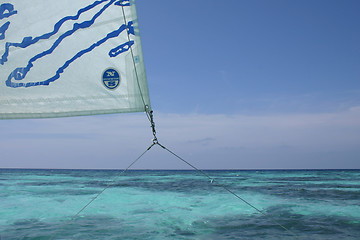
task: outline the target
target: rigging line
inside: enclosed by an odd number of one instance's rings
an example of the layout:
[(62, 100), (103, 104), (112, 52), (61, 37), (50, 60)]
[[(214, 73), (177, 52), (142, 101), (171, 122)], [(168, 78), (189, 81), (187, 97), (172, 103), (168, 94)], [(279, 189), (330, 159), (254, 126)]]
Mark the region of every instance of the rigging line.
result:
[[(135, 62), (133, 50), (131, 43), (129, 46), (132, 58), (133, 65), (135, 73), (137, 84), (140, 92), (141, 98), (145, 108), (145, 112), (147, 109), (146, 105), (147, 106), (148, 106), (145, 102), (144, 98), (139, 81), (139, 78)], [(122, 11), (123, 15), (124, 22), (127, 27), (128, 22), (127, 22), (124, 9), (124, 5), (121, 4)], [(129, 33), (127, 29), (126, 30), (126, 31), (129, 43), (131, 41)]]
[[(138, 86), (141, 98), (144, 106), (144, 110), (148, 119), (151, 124), (153, 135), (154, 137), (153, 142), (155, 145), (158, 141), (157, 140), (155, 128), (155, 124), (153, 120), (153, 112), (148, 104), (146, 104), (141, 87), (139, 81), (138, 71), (137, 70), (134, 55), (133, 48), (131, 44), (129, 46), (132, 59), (132, 61), (135, 73), (137, 86)], [(124, 5), (120, 4), (121, 6), (122, 11), (123, 15), (123, 19), (126, 26), (127, 26), (128, 22), (127, 22), (125, 14)], [(126, 30), (128, 40), (129, 42), (131, 41), (129, 32), (127, 31)]]
[[(287, 228), (278, 222), (272, 217), (256, 207), (237, 194), (231, 190), (225, 185), (224, 184), (216, 183), (217, 185), (221, 187), (240, 200), (255, 210), (280, 227), (291, 234), (292, 235), (297, 239), (300, 239), (297, 234)], [(209, 179), (212, 184), (216, 180), (212, 178), (207, 174), (207, 173), (200, 169), (199, 169), (167, 148), (158, 142), (155, 143), (179, 159), (191, 167), (195, 170), (203, 175)]]
[(152, 145), (150, 146), (137, 158), (125, 169), (111, 181), (94, 197), (82, 208), (73, 216), (72, 216), (70, 220), (69, 220), (59, 227), (57, 231), (48, 239), (50, 240), (54, 239), (59, 233), (62, 230), (74, 220), (91, 204), (106, 190), (114, 184), (118, 179), (121, 176), (135, 164), (141, 157), (153, 147), (156, 143), (152, 143)]
[(145, 112), (148, 119), (151, 124), (151, 120), (150, 113), (148, 112), (153, 112), (149, 109), (151, 108), (147, 105), (145, 105)]
[[(156, 143), (154, 144), (158, 143), (157, 137), (156, 134), (155, 124), (153, 116), (153, 111), (151, 110), (149, 111), (148, 109), (146, 112), (146, 116), (147, 116), (150, 122), (152, 130), (153, 137), (154, 137), (152, 141), (154, 142), (152, 143)], [(148, 107), (147, 105), (146, 107)]]
[[(172, 154), (179, 159), (184, 162), (188, 165), (208, 178), (213, 184), (214, 180), (213, 178), (212, 178), (207, 174), (203, 171), (197, 168), (176, 154), (164, 146), (159, 143), (156, 136), (155, 125), (154, 121), (153, 120), (153, 114), (152, 116), (153, 111), (150, 110), (148, 105), (145, 102), (141, 89), (138, 75), (135, 63), (133, 49), (132, 51), (132, 47), (130, 44), (130, 50), (135, 73), (137, 82), (141, 96), (145, 109), (146, 115), (151, 124), (152, 129), (154, 137), (153, 142), (151, 146), (148, 150), (154, 145), (158, 145), (164, 149)], [(270, 216), (259, 209), (232, 191), (224, 185), (222, 184), (216, 184), (221, 187), (248, 205), (279, 226), (290, 233), (296, 238), (298, 239), (297, 235), (279, 223)], [(125, 15), (124, 7), (125, 6), (121, 5), (125, 24), (127, 25), (127, 23)], [(127, 30), (127, 36), (130, 43), (130, 37), (128, 32)]]

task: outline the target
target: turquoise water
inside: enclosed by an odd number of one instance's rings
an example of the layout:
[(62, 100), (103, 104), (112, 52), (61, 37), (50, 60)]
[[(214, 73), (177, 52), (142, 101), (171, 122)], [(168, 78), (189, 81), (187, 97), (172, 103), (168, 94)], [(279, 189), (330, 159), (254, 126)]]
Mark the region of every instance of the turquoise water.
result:
[[(360, 170), (264, 171), (205, 171), (216, 180), (212, 183), (206, 178), (193, 171), (130, 171), (120, 178), (76, 218), (71, 223), (67, 222), (100, 191), (110, 183), (121, 171), (111, 170), (24, 170), (0, 169), (0, 239), (106, 239), (335, 239), (360, 239)], [(244, 199), (265, 213), (274, 220), (269, 219), (223, 189), (218, 184), (223, 184)], [(274, 221), (288, 228), (291, 232), (282, 229)]]

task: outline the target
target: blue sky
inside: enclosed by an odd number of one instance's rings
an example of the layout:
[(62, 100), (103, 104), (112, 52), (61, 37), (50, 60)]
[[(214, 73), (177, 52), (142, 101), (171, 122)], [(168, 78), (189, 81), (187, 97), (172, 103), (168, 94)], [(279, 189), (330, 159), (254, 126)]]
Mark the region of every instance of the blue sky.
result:
[[(136, 0), (151, 100), (155, 115), (159, 141), (200, 168), (210, 169), (315, 168), (360, 168), (360, 2), (349, 0), (286, 1), (278, 0), (230, 0), (222, 1), (204, 0), (182, 1), (160, 0)], [(0, 167), (66, 168), (124, 168), (151, 144), (151, 130), (144, 114), (121, 114), (117, 115), (35, 120), (6, 120), (1, 122), (0, 129), (1, 158)], [(134, 167), (148, 169), (171, 168), (182, 169), (187, 167), (160, 148), (154, 148)], [(116, 129), (106, 127), (112, 124), (119, 125)]]
[(196, 0), (190, 2), (178, 1), (164, 1), (138, 1), (138, 10), (148, 77), (154, 107), (162, 112), (181, 112), (243, 114), (285, 112), (323, 112), (343, 110), (359, 103), (360, 47), (359, 15), (360, 3), (356, 1), (249, 1), (230, 0), (226, 1)]

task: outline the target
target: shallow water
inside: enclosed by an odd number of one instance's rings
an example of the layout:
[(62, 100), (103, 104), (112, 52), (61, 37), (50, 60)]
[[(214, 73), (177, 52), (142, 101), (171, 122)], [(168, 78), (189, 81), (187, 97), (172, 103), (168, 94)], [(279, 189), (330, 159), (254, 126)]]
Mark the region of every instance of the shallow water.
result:
[[(206, 178), (193, 171), (129, 171), (121, 177), (73, 221), (64, 226), (73, 216), (113, 180), (122, 171), (108, 170), (24, 170), (0, 169), (0, 239), (101, 239), (297, 239), (360, 239), (360, 170), (350, 170), (252, 171), (233, 170), (229, 171), (205, 171), (216, 180), (212, 183)], [(235, 193), (265, 213), (271, 220), (258, 212), (222, 188), (219, 184), (223, 184)], [(276, 221), (291, 231), (286, 231), (275, 223)]]

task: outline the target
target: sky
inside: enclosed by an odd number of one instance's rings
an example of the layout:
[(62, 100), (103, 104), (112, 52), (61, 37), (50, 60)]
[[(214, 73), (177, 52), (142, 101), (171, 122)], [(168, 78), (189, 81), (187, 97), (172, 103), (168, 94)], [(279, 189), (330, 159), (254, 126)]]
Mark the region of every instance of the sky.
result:
[[(137, 0), (137, 9), (149, 88), (159, 142), (198, 168), (211, 169), (360, 169), (360, 2), (356, 0), (285, 1), (281, 0), (227, 0), (223, 1), (203, 0), (182, 1), (160, 0)], [(52, 119), (2, 120), (0, 126), (0, 168), (55, 168), (116, 169), (125, 168), (151, 145), (152, 134), (149, 122), (143, 113)], [(158, 146), (154, 146), (133, 168), (138, 169), (189, 169), (189, 167)]]

